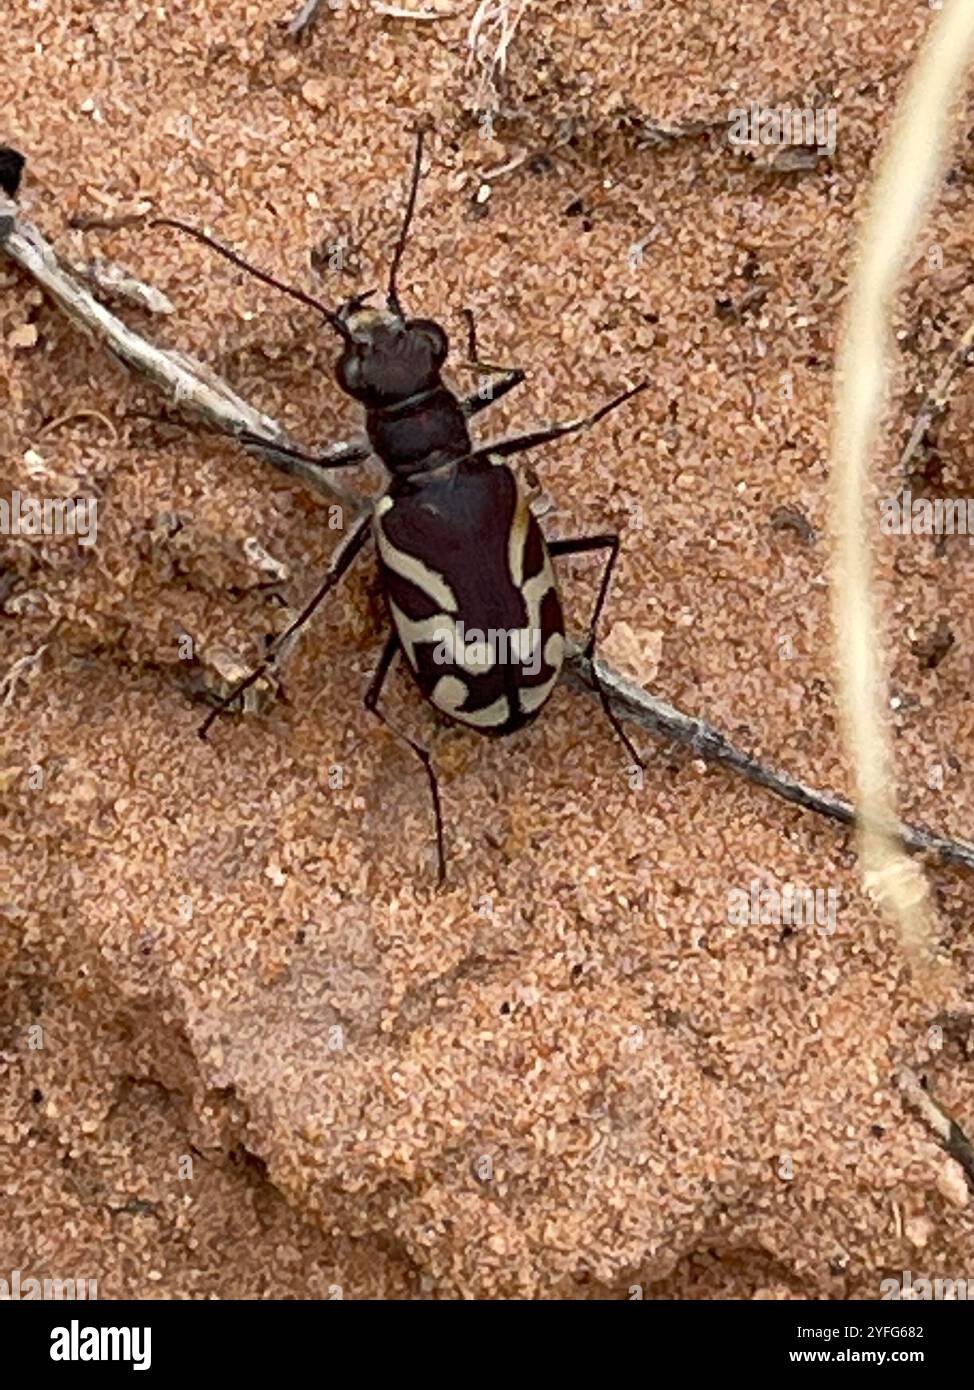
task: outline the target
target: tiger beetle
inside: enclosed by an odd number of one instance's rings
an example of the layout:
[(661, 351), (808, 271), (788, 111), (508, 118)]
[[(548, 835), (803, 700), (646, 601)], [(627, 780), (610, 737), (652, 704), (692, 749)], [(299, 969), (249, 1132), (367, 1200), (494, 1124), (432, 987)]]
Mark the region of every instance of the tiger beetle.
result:
[[(425, 136), (419, 132), (405, 214), (393, 257), (383, 311), (367, 304), (376, 291), (354, 296), (335, 310), (258, 269), (199, 229), (166, 217), (151, 223), (188, 233), (248, 273), (318, 311), (343, 342), (334, 372), (340, 388), (364, 407), (369, 444), (392, 477), (387, 490), (357, 522), (340, 547), (320, 588), (269, 648), (264, 660), (213, 709), (198, 732), (205, 739), (214, 720), (262, 676), (288, 639), (302, 627), (345, 574), (372, 535), (376, 545), (381, 583), (392, 627), (364, 699), (365, 708), (411, 748), (426, 770), (435, 820), (439, 884), (447, 877), (442, 810), (437, 777), (428, 750), (394, 726), (378, 707), (383, 688), (398, 653), (402, 652), (423, 697), (447, 718), (489, 736), (509, 735), (535, 719), (557, 685), (565, 653), (563, 610), (552, 558), (599, 550), (607, 556), (584, 651), (604, 712), (636, 765), (644, 765), (612, 709), (594, 664), (598, 624), (621, 543), (616, 532), (547, 541), (530, 507), (529, 493), (505, 459), (587, 429), (648, 386), (643, 381), (588, 416), (475, 448), (467, 421), (525, 380), (524, 371), (492, 367), (478, 360), (475, 324), (469, 313), (468, 363), (495, 377), (489, 391), (460, 400), (441, 378), (449, 347), (446, 331), (433, 320), (407, 317), (398, 296), (397, 279), (417, 200)], [(371, 450), (350, 444), (319, 457), (248, 432), (240, 435), (241, 442), (328, 469), (362, 464)]]

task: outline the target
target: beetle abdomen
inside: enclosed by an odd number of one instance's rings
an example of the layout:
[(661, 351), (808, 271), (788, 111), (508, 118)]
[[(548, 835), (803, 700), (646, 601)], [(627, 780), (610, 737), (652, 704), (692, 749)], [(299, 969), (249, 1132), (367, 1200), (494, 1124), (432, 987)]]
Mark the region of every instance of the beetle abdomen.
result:
[(506, 734), (522, 726), (539, 712), (557, 683), (564, 655), (564, 620), (554, 572), (543, 536), (515, 474), (502, 462), (466, 461), (421, 475), (381, 500), (376, 509), (374, 527), (386, 600), (408, 663), (426, 699), (452, 719), (488, 734)]

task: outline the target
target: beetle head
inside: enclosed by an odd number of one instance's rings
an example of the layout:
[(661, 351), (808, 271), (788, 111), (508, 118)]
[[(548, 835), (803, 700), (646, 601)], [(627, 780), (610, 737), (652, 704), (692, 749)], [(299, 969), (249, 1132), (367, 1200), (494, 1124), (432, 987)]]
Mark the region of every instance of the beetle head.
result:
[(341, 308), (339, 315), (349, 332), (334, 372), (339, 386), (367, 409), (384, 409), (433, 389), (439, 384), (440, 371), (449, 350), (446, 332), (433, 320), (404, 318), (392, 311), (364, 307), (365, 296), (359, 296)]

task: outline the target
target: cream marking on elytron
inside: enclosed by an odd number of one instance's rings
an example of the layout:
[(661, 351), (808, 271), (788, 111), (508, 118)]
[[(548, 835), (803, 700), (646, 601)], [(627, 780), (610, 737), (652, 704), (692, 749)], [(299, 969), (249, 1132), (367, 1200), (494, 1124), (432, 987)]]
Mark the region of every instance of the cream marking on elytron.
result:
[(518, 589), (522, 586), (524, 575), (524, 555), (527, 542), (530, 520), (530, 508), (528, 498), (522, 487), (519, 479), (515, 476), (517, 491), (517, 499), (514, 514), (511, 521), (508, 545), (508, 563), (513, 583)]
[(438, 614), (419, 620), (410, 619), (390, 597), (389, 603), (391, 612), (409, 663), (414, 669), (418, 669), (416, 646), (420, 643), (446, 643), (450, 649), (452, 662), (472, 675), (485, 675), (494, 667), (490, 644), (486, 642), (468, 643), (462, 638), (463, 624), (444, 614)]
[(398, 549), (385, 534), (380, 519), (395, 506), (391, 498), (385, 497), (380, 500), (375, 509), (374, 533), (381, 557), (388, 568), (423, 591), (443, 610), (451, 614), (456, 614), (458, 610), (457, 600), (449, 585), (420, 559)]
[(432, 700), (435, 705), (453, 718), (464, 723), (483, 728), (495, 727), (503, 724), (509, 716), (509, 701), (504, 695), (485, 708), (471, 711), (463, 711), (460, 707), (468, 697), (469, 691), (465, 683), (455, 676), (445, 675), (438, 681), (432, 693)]
[(552, 634), (545, 646), (544, 653), (545, 664), (553, 668), (554, 673), (549, 680), (537, 686), (520, 688), (518, 696), (521, 710), (525, 713), (531, 713), (540, 707), (552, 692), (559, 678), (564, 655), (564, 640), (561, 634)]
[[(546, 546), (542, 569), (529, 580), (524, 581), (524, 558), (531, 516), (529, 499), (517, 477), (518, 497), (515, 512), (511, 522), (509, 541), (509, 567), (514, 584), (520, 589), (527, 608), (527, 629), (538, 633), (541, 629), (541, 605), (547, 593), (555, 587), (555, 579)], [(553, 634), (546, 644), (544, 653), (545, 663), (553, 669), (553, 676), (538, 686), (521, 688), (517, 694), (522, 713), (532, 713), (543, 705), (553, 690), (559, 678), (564, 655), (564, 641), (560, 634)], [(504, 461), (496, 456), (492, 461), (499, 464)]]

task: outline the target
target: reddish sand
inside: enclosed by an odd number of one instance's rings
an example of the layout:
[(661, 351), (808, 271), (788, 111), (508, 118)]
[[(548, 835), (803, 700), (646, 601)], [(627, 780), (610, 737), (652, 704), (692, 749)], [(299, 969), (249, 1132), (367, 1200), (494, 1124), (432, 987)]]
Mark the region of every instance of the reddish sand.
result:
[[(1, 497), (15, 488), (98, 495), (98, 542), (3, 540), (4, 670), (58, 633), (2, 709), (6, 867), (0, 929), (0, 1271), (97, 1277), (101, 1296), (592, 1297), (876, 1297), (886, 1273), (974, 1275), (974, 1220), (961, 1173), (895, 1089), (898, 1068), (912, 1065), (968, 1133), (974, 1126), (970, 1031), (960, 1011), (938, 1044), (933, 1009), (912, 990), (891, 932), (859, 890), (851, 837), (679, 752), (649, 743), (642, 791), (590, 699), (562, 689), (540, 723), (503, 745), (437, 723), (400, 675), (389, 707), (430, 741), (443, 780), (452, 882), (434, 893), (426, 786), (412, 759), (363, 712), (360, 699), (381, 643), (381, 603), (366, 559), (288, 664), (285, 701), (197, 740), (202, 688), (229, 657), (248, 665), (325, 568), (336, 541), (319, 500), (226, 442), (184, 428), (176, 411), (74, 330), (17, 269), (0, 261)], [(417, 114), (435, 119), (427, 177), (402, 277), (407, 304), (462, 335), (462, 307), (475, 309), (485, 354), (531, 374), (482, 430), (573, 415), (645, 374), (653, 388), (593, 436), (537, 455), (550, 535), (620, 528), (625, 553), (607, 614), (660, 656), (652, 689), (817, 787), (849, 789), (832, 707), (827, 581), (827, 447), (832, 358), (852, 229), (878, 142), (931, 13), (915, 0), (803, 9), (762, 2), (533, 3), (513, 39), (491, 140), (464, 43), (474, 6), (436, 24), (378, 18), (364, 2), (327, 7), (302, 45), (286, 35), (287, 0), (84, 6), (41, 0), (4, 18), (1, 137), (29, 156), (21, 207), (70, 260), (114, 260), (170, 296), (172, 316), (120, 310), (140, 331), (197, 354), (309, 444), (353, 433), (359, 416), (330, 379), (335, 345), (313, 315), (170, 233), (69, 228), (68, 219), (153, 210), (203, 223), (265, 267), (333, 300), (382, 281), (397, 224)], [(897, 701), (894, 716), (905, 812), (946, 832), (969, 836), (974, 810), (969, 543), (894, 538), (879, 547)], [(971, 318), (973, 155), (964, 139), (902, 299), (900, 371), (882, 480), (889, 489), (918, 398)], [(837, 152), (802, 169), (744, 156), (723, 138), (730, 109), (754, 102), (837, 108)], [(729, 893), (758, 880), (836, 893), (835, 931), (728, 922)], [(936, 493), (966, 495), (973, 463), (971, 392), (962, 386), (925, 462)], [(972, 978), (970, 880), (935, 867), (939, 916), (958, 975)], [(566, 567), (570, 618), (581, 629), (593, 595), (593, 564)], [(244, 553), (251, 536), (288, 569), (276, 585)], [(527, 155), (483, 201), (483, 174)], [(928, 659), (937, 625), (955, 639), (942, 662)], [(344, 274), (328, 268), (328, 247), (350, 246)]]

